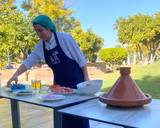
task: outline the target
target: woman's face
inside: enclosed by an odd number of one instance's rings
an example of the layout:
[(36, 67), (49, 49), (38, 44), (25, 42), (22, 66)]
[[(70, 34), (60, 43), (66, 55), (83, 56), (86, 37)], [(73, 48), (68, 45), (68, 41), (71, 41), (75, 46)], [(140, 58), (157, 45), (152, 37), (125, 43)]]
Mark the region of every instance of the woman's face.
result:
[(34, 29), (39, 37), (41, 39), (47, 41), (49, 41), (51, 37), (51, 33), (50, 29), (47, 29), (38, 24), (34, 25), (33, 24)]

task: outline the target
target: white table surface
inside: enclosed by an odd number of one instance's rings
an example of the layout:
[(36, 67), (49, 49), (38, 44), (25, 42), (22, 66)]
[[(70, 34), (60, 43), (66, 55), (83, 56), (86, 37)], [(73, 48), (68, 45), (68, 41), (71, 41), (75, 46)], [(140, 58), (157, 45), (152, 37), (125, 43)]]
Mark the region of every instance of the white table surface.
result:
[(23, 102), (37, 105), (46, 107), (50, 108), (57, 109), (69, 106), (75, 104), (80, 103), (78, 102), (83, 102), (88, 100), (96, 98), (96, 96), (92, 95), (83, 95), (73, 94), (65, 95), (65, 99), (61, 100), (54, 101), (50, 102), (45, 102), (41, 101), (37, 98), (37, 94), (25, 96), (17, 96), (13, 95), (13, 93), (2, 90), (0, 92), (0, 97), (1, 97), (5, 98), (19, 101)]
[(125, 127), (148, 128), (156, 128), (160, 127), (160, 100), (158, 99), (152, 99), (152, 102), (142, 107), (128, 108), (124, 108), (116, 107), (106, 106), (106, 104), (101, 103), (98, 99), (94, 99), (80, 104), (69, 107), (62, 109), (58, 110), (62, 115), (64, 114), (68, 114), (73, 116), (77, 116), (94, 120), (107, 123)]

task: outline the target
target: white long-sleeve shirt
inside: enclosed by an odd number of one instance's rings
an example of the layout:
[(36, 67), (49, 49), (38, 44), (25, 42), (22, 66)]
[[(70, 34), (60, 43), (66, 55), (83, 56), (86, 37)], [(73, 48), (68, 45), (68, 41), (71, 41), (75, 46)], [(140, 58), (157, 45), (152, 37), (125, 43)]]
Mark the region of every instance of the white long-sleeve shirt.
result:
[[(74, 60), (78, 63), (80, 67), (84, 67), (86, 64), (86, 60), (84, 56), (79, 47), (75, 41), (71, 36), (71, 35), (64, 33), (58, 33), (60, 32), (56, 33), (59, 41), (60, 46), (64, 52), (69, 58)], [(36, 45), (34, 49), (28, 57), (23, 62), (24, 65), (29, 69), (34, 65), (38, 64), (41, 61), (39, 60), (44, 60), (45, 62), (43, 47), (43, 42), (41, 39)], [(45, 47), (48, 51), (49, 50), (53, 48), (56, 47), (57, 44), (55, 40), (54, 34), (52, 32), (52, 36), (49, 42), (45, 42)]]

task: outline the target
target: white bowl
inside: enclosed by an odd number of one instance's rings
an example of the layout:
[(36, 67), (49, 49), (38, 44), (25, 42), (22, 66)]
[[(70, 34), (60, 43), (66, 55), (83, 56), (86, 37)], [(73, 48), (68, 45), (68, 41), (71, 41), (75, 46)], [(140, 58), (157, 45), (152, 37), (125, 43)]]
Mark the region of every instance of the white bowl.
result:
[(77, 85), (77, 89), (79, 94), (87, 94), (85, 95), (96, 94), (94, 93), (99, 92), (102, 86), (103, 80), (90, 80), (88, 81), (82, 82), (78, 84)]

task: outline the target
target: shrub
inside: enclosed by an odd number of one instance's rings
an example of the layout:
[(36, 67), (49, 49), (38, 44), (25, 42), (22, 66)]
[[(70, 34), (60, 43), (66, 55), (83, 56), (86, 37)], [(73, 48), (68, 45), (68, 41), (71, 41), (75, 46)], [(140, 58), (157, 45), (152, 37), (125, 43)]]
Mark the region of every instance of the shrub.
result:
[(105, 49), (101, 49), (99, 53), (99, 57), (102, 61), (106, 62), (109, 66), (114, 67), (112, 66), (120, 65), (122, 64), (125, 59), (126, 61), (127, 56), (127, 52), (126, 49), (122, 48), (103, 48)]

